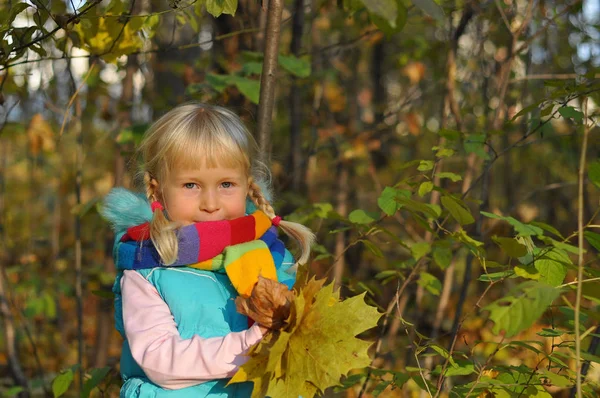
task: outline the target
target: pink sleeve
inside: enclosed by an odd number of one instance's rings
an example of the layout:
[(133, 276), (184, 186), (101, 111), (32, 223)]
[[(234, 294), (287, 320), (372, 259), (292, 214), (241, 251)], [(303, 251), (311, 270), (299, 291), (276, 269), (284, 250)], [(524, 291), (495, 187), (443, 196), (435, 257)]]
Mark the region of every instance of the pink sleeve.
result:
[(211, 380), (231, 377), (247, 359), (245, 355), (249, 347), (258, 342), (263, 336), (257, 324), (245, 331), (230, 333), (223, 337), (205, 338), (196, 335), (189, 339), (181, 338), (168, 305), (163, 301), (155, 287), (136, 271), (126, 270), (121, 280), (123, 315), (125, 333), (134, 359), (140, 366), (150, 380), (163, 388), (176, 389), (187, 387)]

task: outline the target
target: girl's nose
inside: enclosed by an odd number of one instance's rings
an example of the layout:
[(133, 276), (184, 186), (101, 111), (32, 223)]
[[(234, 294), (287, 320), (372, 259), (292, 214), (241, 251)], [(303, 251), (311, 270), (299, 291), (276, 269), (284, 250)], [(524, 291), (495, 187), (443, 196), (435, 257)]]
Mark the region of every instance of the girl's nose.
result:
[(218, 210), (219, 209), (217, 196), (215, 192), (207, 191), (203, 196), (201, 204), (201, 210), (205, 211), (206, 212), (211, 213)]

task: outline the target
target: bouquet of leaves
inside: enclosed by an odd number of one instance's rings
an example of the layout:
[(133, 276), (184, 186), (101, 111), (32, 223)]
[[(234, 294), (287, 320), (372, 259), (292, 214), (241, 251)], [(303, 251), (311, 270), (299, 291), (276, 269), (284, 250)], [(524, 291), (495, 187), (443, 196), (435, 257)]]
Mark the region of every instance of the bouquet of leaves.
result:
[(310, 398), (323, 393), (327, 388), (341, 384), (341, 380), (350, 370), (369, 366), (371, 361), (366, 351), (372, 343), (355, 338), (361, 333), (376, 326), (381, 314), (373, 307), (365, 303), (364, 294), (340, 301), (339, 291), (334, 291), (333, 283), (323, 287), (325, 280), (312, 279), (305, 283), (295, 285), (293, 291), (289, 291), (286, 286), (261, 277), (249, 298), (238, 297), (236, 301), (238, 311), (250, 317), (260, 324), (272, 329), (260, 342), (249, 350), (249, 359), (232, 378), (230, 383), (250, 381), (254, 383), (252, 398), (269, 396), (276, 397)]

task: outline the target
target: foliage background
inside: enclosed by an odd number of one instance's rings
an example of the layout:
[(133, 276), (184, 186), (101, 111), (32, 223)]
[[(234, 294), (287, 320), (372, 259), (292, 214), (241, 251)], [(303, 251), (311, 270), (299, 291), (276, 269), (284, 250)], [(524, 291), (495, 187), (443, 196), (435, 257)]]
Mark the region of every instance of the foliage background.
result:
[[(328, 390), (326, 395), (437, 396), (568, 396), (580, 362), (592, 364), (580, 392), (597, 397), (600, 371), (593, 344), (598, 335), (599, 269), (598, 265), (599, 137), (597, 124), (600, 8), (597, 1), (447, 0), (437, 2), (395, 0), (297, 1), (284, 3), (271, 156), (276, 207), (283, 216), (308, 224), (319, 236), (310, 270), (321, 277), (335, 278), (344, 297), (366, 292), (367, 301), (385, 312), (379, 327), (363, 337), (375, 341), (373, 370), (356, 371), (341, 388)], [(111, 232), (95, 208), (112, 186), (136, 186), (135, 146), (149, 124), (172, 106), (192, 99), (230, 106), (255, 130), (266, 11), (258, 2), (244, 0), (168, 1), (10, 1), (0, 4), (0, 289), (3, 328), (0, 337), (0, 393), (7, 396), (89, 394), (117, 395), (120, 339), (113, 326), (110, 288), (114, 277)]]

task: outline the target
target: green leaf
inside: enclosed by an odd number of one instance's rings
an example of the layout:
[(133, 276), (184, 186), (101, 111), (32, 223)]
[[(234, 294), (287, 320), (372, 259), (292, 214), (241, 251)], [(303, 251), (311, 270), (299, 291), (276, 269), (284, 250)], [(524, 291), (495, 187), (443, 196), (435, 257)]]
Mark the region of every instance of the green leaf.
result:
[(583, 118), (584, 114), (573, 107), (569, 106), (564, 106), (560, 108), (559, 107), (558, 112), (565, 118), (571, 118), (577, 122), (581, 122)]
[(391, 187), (385, 187), (382, 193), (378, 199), (378, 206), (383, 212), (389, 216), (393, 215), (398, 210), (399, 206), (396, 200), (397, 194), (397, 190)]
[(447, 209), (453, 218), (461, 225), (471, 224), (475, 221), (469, 210), (465, 207), (457, 200), (450, 196), (442, 196), (441, 201), (443, 207)]
[(418, 191), (418, 195), (421, 197), (425, 196), (427, 193), (431, 192), (434, 186), (434, 184), (430, 181), (425, 181), (427, 182), (423, 182), (419, 187)]
[(584, 231), (584, 236), (588, 243), (592, 246), (597, 250), (600, 251), (600, 234), (595, 233), (590, 231)]
[(496, 219), (500, 219), (506, 221), (513, 226), (518, 234), (522, 236), (532, 236), (543, 235), (543, 229), (531, 224), (526, 224), (519, 221), (512, 217), (499, 216), (495, 214), (483, 211), (479, 212), (487, 217)]
[(551, 383), (552, 385), (563, 388), (568, 387), (573, 385), (573, 383), (567, 378), (565, 376), (559, 375), (548, 370), (544, 368), (540, 368), (539, 372), (542, 376), (547, 378)]
[(386, 17), (384, 18), (372, 13), (369, 14), (370, 18), (375, 25), (385, 34), (389, 37), (393, 34), (401, 31), (404, 27), (406, 23), (408, 13), (406, 7), (402, 1), (396, 0), (397, 8), (397, 13), (395, 23), (390, 23)]
[(400, 206), (415, 212), (419, 212), (423, 214), (428, 217), (435, 218), (439, 217), (439, 212), (433, 207), (428, 204), (417, 201), (409, 198), (401, 197), (397, 197), (396, 201), (398, 202)]
[(591, 182), (598, 188), (600, 188), (600, 161), (596, 160), (597, 161), (590, 162), (588, 166), (588, 176)]
[(450, 248), (446, 247), (440, 247), (436, 246), (433, 250), (433, 258), (436, 263), (443, 271), (450, 265), (452, 258), (452, 252)]
[(454, 149), (446, 148), (439, 148), (436, 153), (436, 157), (439, 158), (447, 158), (453, 156), (455, 152)]
[(514, 267), (514, 270), (515, 274), (519, 276), (527, 279), (538, 280), (541, 278), (540, 272), (532, 265), (518, 265)]
[(409, 380), (410, 380), (410, 376), (411, 375), (404, 373), (399, 372), (394, 374), (393, 381), (395, 385), (399, 388), (402, 388), (405, 383)]
[(260, 75), (262, 72), (262, 63), (260, 62), (248, 61), (250, 62), (245, 62), (242, 67), (242, 74), (247, 75)]
[(392, 385), (392, 381), (388, 380), (383, 380), (385, 381), (382, 381), (378, 384), (376, 386), (373, 390), (372, 393), (373, 397), (378, 397), (391, 383)]
[(488, 305), (484, 309), (490, 311), (490, 318), (494, 323), (493, 332), (497, 335), (504, 330), (506, 339), (512, 337), (524, 330), (532, 326), (537, 320), (560, 294), (560, 289), (550, 286), (546, 284), (533, 281), (528, 281), (517, 286), (506, 296)]
[(463, 243), (467, 245), (471, 250), (476, 251), (482, 251), (483, 249), (483, 242), (478, 241), (469, 236), (462, 228), (452, 234), (453, 237)]
[(88, 398), (92, 390), (99, 385), (109, 372), (111, 368), (109, 367), (103, 367), (101, 368), (96, 368), (91, 370), (90, 375), (91, 377), (85, 381), (83, 388), (81, 392), (81, 398)]
[(15, 396), (24, 391), (24, 388), (21, 386), (14, 386), (7, 389), (2, 392), (2, 397), (5, 398), (10, 398)]
[(367, 212), (361, 209), (356, 209), (349, 214), (348, 218), (350, 222), (357, 224), (366, 224), (371, 223), (375, 221), (379, 218), (379, 214), (371, 212)]
[(442, 289), (442, 285), (440, 281), (433, 275), (426, 272), (421, 272), (419, 280), (418, 285), (423, 287), (432, 294), (436, 296), (440, 295)]
[(572, 264), (571, 260), (566, 253), (562, 250), (555, 248), (545, 253), (538, 259), (536, 259), (534, 263), (535, 267), (540, 273), (540, 281), (555, 287), (560, 285), (563, 283), (567, 273), (567, 265)]
[(260, 88), (260, 83), (259, 81), (240, 76), (232, 76), (232, 79), (235, 85), (240, 91), (244, 95), (252, 102), (255, 104), (259, 104)]
[(557, 329), (553, 329), (543, 328), (541, 332), (535, 333), (538, 335), (544, 337), (556, 337), (561, 336), (566, 333), (568, 333), (566, 331), (562, 331)]
[(461, 181), (463, 177), (455, 173), (449, 172), (442, 172), (435, 174), (440, 178), (446, 178), (450, 179), (454, 182)]
[(418, 167), (417, 168), (418, 171), (425, 171), (432, 170), (434, 166), (434, 161), (422, 160), (421, 160)]
[[(446, 377), (461, 376), (466, 376), (475, 373), (475, 367), (473, 362), (465, 360), (456, 361), (456, 366), (447, 367), (447, 368), (444, 374)], [(434, 374), (438, 375), (441, 373), (442, 365), (437, 365), (433, 372)]]
[(214, 89), (220, 93), (222, 93), (231, 83), (230, 76), (224, 75), (210, 74), (210, 73), (206, 75), (206, 80), (209, 85)]
[(529, 223), (529, 225), (538, 227), (557, 236), (562, 239), (564, 239), (564, 238), (558, 230), (552, 226), (548, 224), (542, 222), (536, 221), (534, 221)]
[(371, 253), (373, 253), (376, 257), (383, 258), (384, 256), (380, 248), (371, 242), (367, 240), (360, 240), (367, 248)]
[(445, 359), (447, 359), (452, 366), (453, 367), (457, 367), (458, 365), (457, 364), (449, 353), (446, 349), (436, 344), (432, 344), (428, 346), (433, 349), (435, 351)]
[(443, 9), (436, 3), (432, 0), (412, 0), (413, 4), (427, 14), (443, 24), (445, 15)]
[(459, 140), (461, 136), (461, 132), (456, 130), (449, 129), (443, 128), (438, 131), (438, 134), (443, 137), (450, 141), (457, 141)]
[(513, 238), (499, 237), (494, 236), (492, 239), (511, 257), (516, 258), (521, 257), (527, 254), (527, 246), (523, 245)]
[(539, 104), (538, 103), (534, 103), (527, 106), (522, 109), (516, 114), (515, 114), (511, 120), (512, 121), (513, 121), (517, 118), (525, 114), (529, 113), (534, 110), (537, 109)]
[(311, 67), (310, 60), (306, 58), (299, 58), (292, 55), (278, 55), (278, 61), (282, 68), (286, 70), (292, 74), (298, 77), (303, 78), (309, 77), (311, 73)]
[(73, 370), (69, 369), (56, 376), (52, 382), (52, 389), (54, 398), (57, 398), (63, 395), (67, 391), (71, 384), (73, 380)]
[(215, 17), (219, 17), (222, 14), (228, 14), (234, 16), (237, 9), (238, 4), (238, 0), (206, 0), (206, 9), (209, 13)]
[(474, 153), (481, 158), (485, 160), (491, 159), (489, 155), (485, 150), (486, 134), (470, 134), (464, 143), (464, 148), (467, 153)]
[(386, 20), (386, 21), (390, 26), (392, 28), (396, 28), (396, 20), (398, 13), (398, 3), (394, 0), (361, 0), (369, 12)]
[(415, 259), (416, 260), (418, 260), (429, 253), (431, 249), (430, 244), (426, 242), (421, 242), (413, 244), (410, 248), (412, 255)]
[(3, 26), (10, 27), (11, 25), (14, 21), (17, 15), (19, 14), (29, 7), (30, 5), (25, 2), (19, 2), (10, 7), (10, 11), (8, 16), (8, 20), (1, 25)]

